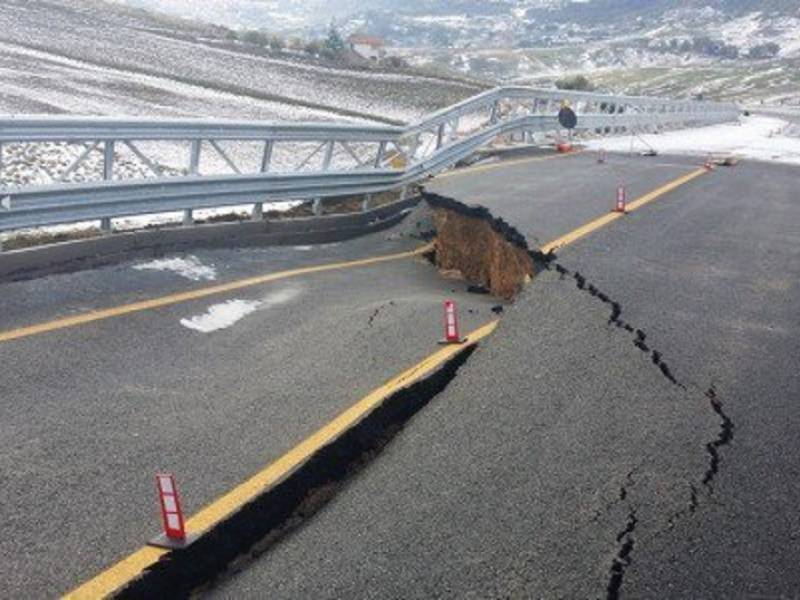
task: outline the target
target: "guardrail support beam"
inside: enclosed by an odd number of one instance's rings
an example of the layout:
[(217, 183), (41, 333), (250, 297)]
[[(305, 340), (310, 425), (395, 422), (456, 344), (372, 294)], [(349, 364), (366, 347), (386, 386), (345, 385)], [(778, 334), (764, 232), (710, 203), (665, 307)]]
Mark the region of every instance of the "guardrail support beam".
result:
[(374, 162), (374, 168), (380, 168), (382, 163), (385, 152), (387, 145), (387, 141), (381, 141), (379, 144), (375, 161)]
[(198, 175), (199, 171), (201, 156), (202, 144), (202, 140), (197, 139), (191, 141), (189, 168), (189, 173), (192, 175)]
[(107, 140), (104, 144), (103, 178), (104, 180), (108, 181), (113, 180), (114, 163), (115, 153), (115, 141)]
[(331, 141), (327, 143), (323, 160), (322, 169), (323, 171), (327, 171), (330, 168), (334, 152), (335, 145), (336, 141)]
[(265, 173), (269, 171), (271, 163), (273, 151), (273, 141), (266, 141), (264, 144), (264, 148), (263, 150), (260, 171), (261, 173)]

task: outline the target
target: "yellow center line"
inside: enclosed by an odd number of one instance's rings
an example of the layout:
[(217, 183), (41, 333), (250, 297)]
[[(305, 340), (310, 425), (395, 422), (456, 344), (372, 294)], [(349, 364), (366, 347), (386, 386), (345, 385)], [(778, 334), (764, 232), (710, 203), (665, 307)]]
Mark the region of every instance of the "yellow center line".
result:
[[(466, 349), (472, 347), (495, 330), (498, 323), (496, 319), (468, 334), (465, 344), (446, 346), (390, 380), (369, 394), (275, 461), (243, 483), (208, 505), (185, 522), (188, 533), (202, 534), (218, 524), (269, 489), (283, 481), (303, 465), (313, 456), (359, 423), (394, 393), (422, 379)], [(63, 597), (72, 600), (94, 599), (109, 596), (140, 576), (143, 572), (170, 551), (148, 546), (144, 546)]]
[(436, 176), (435, 179), (444, 179), (464, 175), (511, 166), (538, 162), (571, 156), (583, 153), (585, 151), (580, 149), (565, 153), (558, 153), (550, 155), (503, 161), (495, 163), (462, 168), (449, 171)]
[[(611, 212), (600, 217), (540, 247), (541, 251), (546, 254), (573, 243), (591, 233), (611, 223), (624, 216), (624, 213)], [(627, 204), (625, 212), (632, 212), (708, 172), (705, 168), (700, 168), (676, 179), (650, 192)]]
[(187, 302), (280, 280), (329, 271), (356, 268), (405, 259), (423, 254), (431, 249), (430, 244), (411, 251), (344, 262), (325, 264), (266, 274), (207, 287), (105, 309), (96, 310), (43, 323), (2, 332), (0, 330), (0, 343), (6, 342), (121, 316)]

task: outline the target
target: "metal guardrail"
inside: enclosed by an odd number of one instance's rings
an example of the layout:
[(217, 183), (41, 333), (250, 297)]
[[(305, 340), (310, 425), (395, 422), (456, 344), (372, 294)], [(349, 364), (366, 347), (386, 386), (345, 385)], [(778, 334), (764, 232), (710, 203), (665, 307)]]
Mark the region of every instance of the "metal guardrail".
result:
[[(324, 123), (278, 124), (190, 119), (168, 120), (62, 117), (0, 117), (0, 182), (8, 165), (3, 155), (25, 154), (26, 165), (36, 165), (37, 147), (65, 154), (57, 163), (58, 169), (44, 167), (49, 184), (7, 186), (0, 190), (0, 231), (95, 220), (110, 231), (112, 218), (183, 210), (185, 223), (192, 223), (194, 209), (254, 204), (253, 218), (263, 218), (263, 203), (313, 198), (316, 212), (325, 198), (378, 192), (401, 188), (449, 168), (499, 137), (513, 143), (541, 143), (561, 135), (556, 115), (563, 100), (568, 100), (578, 115), (577, 133), (584, 135), (620, 134), (713, 124), (736, 119), (740, 111), (735, 105), (516, 87), (497, 88), (443, 110), (407, 127)], [(94, 177), (94, 181), (75, 181), (77, 173), (83, 179)]]

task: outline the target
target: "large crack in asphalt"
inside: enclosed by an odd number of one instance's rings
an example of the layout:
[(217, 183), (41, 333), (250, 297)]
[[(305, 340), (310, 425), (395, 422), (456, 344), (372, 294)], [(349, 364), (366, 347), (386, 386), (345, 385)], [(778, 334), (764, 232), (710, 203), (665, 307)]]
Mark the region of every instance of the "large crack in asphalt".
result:
[(589, 283), (586, 277), (578, 271), (572, 272), (556, 262), (556, 256), (552, 253), (546, 256), (547, 264), (551, 263), (563, 280), (569, 276), (575, 280), (577, 289), (587, 293), (610, 307), (611, 312), (608, 323), (633, 334), (632, 342), (636, 348), (648, 355), (653, 365), (657, 367), (661, 374), (673, 384), (685, 390), (686, 386), (676, 379), (661, 352), (650, 347), (647, 343), (647, 334), (641, 329), (629, 323), (622, 319), (622, 307), (620, 303), (614, 300), (607, 294), (602, 292), (593, 284)]
[(412, 418), (446, 389), (475, 350), (477, 345), (466, 348), (427, 377), (395, 393), (352, 428), (323, 448), (276, 486), (265, 490), (261, 495), (204, 534), (192, 545), (180, 551), (168, 554), (115, 594), (116, 598), (133, 598), (188, 597), (208, 589), (218, 581), (230, 576), (266, 552), (283, 538), (306, 523), (361, 471), (368, 466), (401, 431)]
[[(647, 342), (648, 337), (645, 331), (623, 320), (621, 304), (589, 282), (585, 275), (577, 271), (571, 271), (558, 263), (555, 254), (551, 253), (545, 257), (546, 268), (554, 267), (563, 280), (570, 277), (575, 280), (577, 289), (588, 294), (609, 306), (611, 312), (608, 323), (632, 334), (632, 342), (634, 346), (649, 357), (651, 362), (670, 383), (684, 390), (688, 389), (687, 385), (678, 380), (665, 360), (661, 351), (652, 348)], [(721, 461), (720, 448), (732, 443), (735, 426), (730, 417), (724, 412), (722, 401), (718, 398), (715, 386), (713, 385), (702, 394), (709, 400), (712, 410), (721, 421), (719, 436), (705, 445), (710, 458), (709, 466), (702, 478), (702, 485), (706, 488), (709, 498), (714, 492), (713, 482), (719, 471)], [(617, 538), (620, 548), (612, 563), (607, 591), (607, 599), (618, 599), (623, 584), (626, 570), (631, 563), (634, 546), (633, 533), (638, 522), (635, 509), (631, 508), (626, 527)], [(673, 528), (678, 520), (695, 512), (700, 504), (697, 487), (689, 482), (689, 499), (687, 507), (668, 516), (669, 529)], [(621, 501), (627, 496), (627, 489), (622, 487)], [(702, 391), (700, 387), (693, 383), (688, 384), (693, 388)]]
[[(726, 413), (713, 385), (706, 390), (691, 382), (684, 383), (678, 379), (665, 359), (663, 352), (652, 347), (645, 330), (624, 320), (622, 305), (589, 281), (585, 275), (578, 271), (571, 271), (559, 263), (556, 256), (552, 251), (546, 255), (529, 247), (526, 239), (517, 230), (501, 219), (497, 219), (485, 207), (469, 207), (455, 200), (429, 194), (423, 194), (430, 205), (442, 211), (453, 211), (463, 216), (487, 221), (496, 232), (517, 248), (527, 251), (531, 258), (533, 267), (532, 274), (553, 268), (558, 272), (562, 279), (573, 278), (577, 289), (592, 296), (609, 307), (610, 313), (608, 324), (630, 333), (632, 344), (648, 357), (649, 361), (669, 383), (683, 390), (691, 387), (708, 398), (713, 412), (721, 421), (720, 432), (717, 438), (707, 443), (705, 448), (709, 456), (709, 466), (701, 479), (709, 497), (714, 493), (713, 482), (719, 471), (721, 460), (720, 449), (733, 440), (734, 423)], [(635, 508), (630, 508), (625, 529), (616, 537), (620, 546), (611, 566), (607, 594), (607, 598), (618, 598), (623, 585), (626, 569), (631, 564), (634, 545), (633, 533), (638, 523)], [(671, 529), (679, 519), (695, 512), (700, 504), (697, 486), (689, 480), (687, 506), (668, 516), (668, 522)], [(628, 495), (628, 488), (623, 486), (618, 500), (610, 506), (625, 501)]]
[(706, 449), (710, 457), (710, 465), (703, 478), (702, 483), (707, 489), (710, 496), (714, 493), (713, 481), (718, 473), (721, 460), (719, 449), (731, 443), (734, 436), (734, 423), (724, 411), (722, 401), (718, 398), (715, 386), (713, 385), (704, 393), (709, 400), (713, 411), (717, 414), (721, 421), (720, 428), (720, 432), (717, 438), (706, 445)]
[(610, 579), (606, 591), (606, 596), (607, 600), (618, 600), (622, 586), (626, 569), (631, 564), (632, 560), (631, 556), (634, 549), (635, 541), (633, 535), (638, 523), (636, 515), (636, 509), (632, 508), (629, 512), (627, 522), (624, 529), (618, 533), (616, 540), (620, 547), (614, 559), (610, 572)]

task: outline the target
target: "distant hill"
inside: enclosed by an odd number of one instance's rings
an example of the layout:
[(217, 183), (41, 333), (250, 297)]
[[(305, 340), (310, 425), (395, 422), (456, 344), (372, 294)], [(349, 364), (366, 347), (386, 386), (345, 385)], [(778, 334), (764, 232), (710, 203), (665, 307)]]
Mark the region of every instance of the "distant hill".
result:
[(361, 68), (310, 57), (302, 51), (273, 50), (229, 39), (230, 32), (212, 24), (186, 22), (96, 0), (3, 0), (0, 4), (0, 68), (4, 74), (0, 92), (0, 113), (54, 113), (195, 116), (276, 120), (344, 120), (405, 122), (486, 89), (479, 83), (408, 69), (395, 69), (366, 65)]
[(322, 34), (333, 18), (345, 33), (360, 31), (382, 36), (389, 42), (390, 52), (401, 55), (417, 66), (434, 66), (499, 83), (511, 82), (550, 85), (567, 74), (587, 74), (598, 86), (614, 91), (743, 100), (800, 103), (800, 0), (403, 0), (217, 0), (213, 2), (188, 2), (184, 0), (115, 0), (216, 22), (278, 29), (307, 36)]

